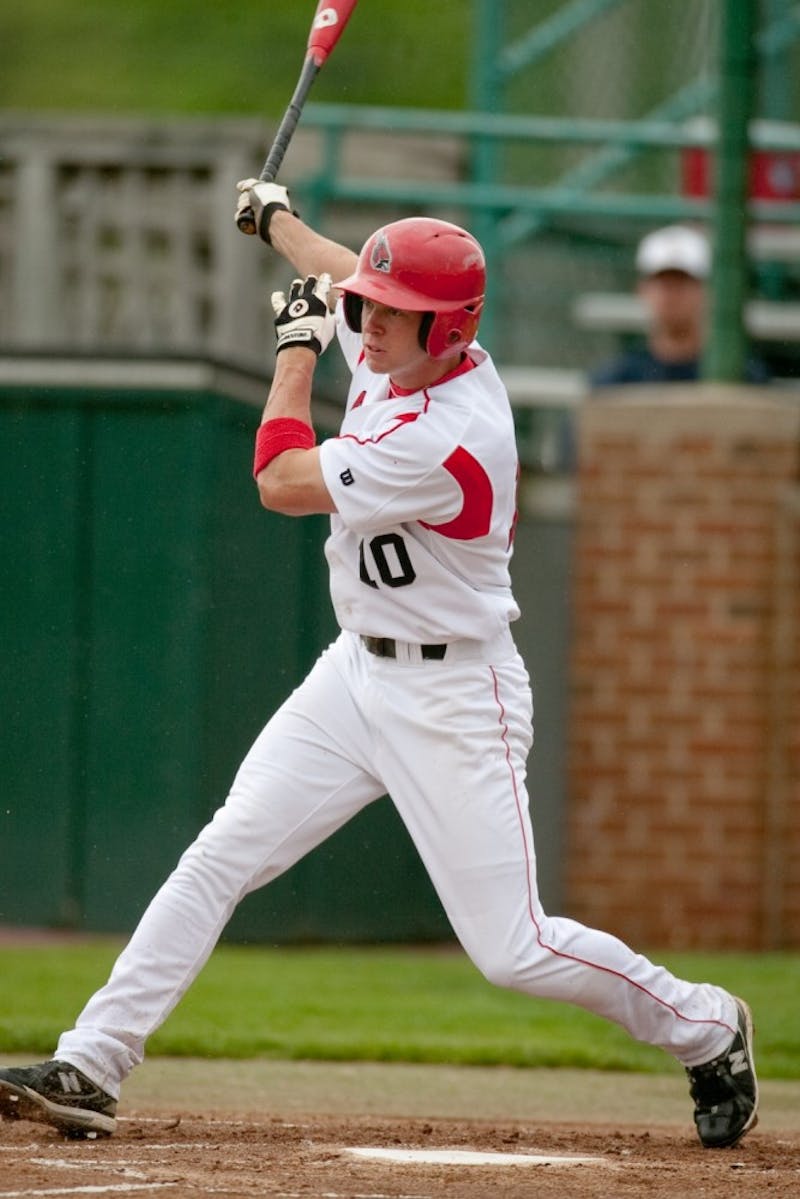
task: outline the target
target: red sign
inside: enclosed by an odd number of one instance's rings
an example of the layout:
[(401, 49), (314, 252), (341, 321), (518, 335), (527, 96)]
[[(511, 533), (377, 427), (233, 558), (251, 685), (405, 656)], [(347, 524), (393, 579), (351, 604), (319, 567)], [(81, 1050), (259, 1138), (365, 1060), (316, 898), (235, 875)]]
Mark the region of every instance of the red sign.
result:
[[(751, 152), (749, 172), (749, 195), (751, 199), (776, 202), (787, 202), (800, 200), (800, 152), (755, 150)], [(714, 189), (713, 170), (713, 158), (707, 149), (693, 147), (684, 150), (682, 154), (682, 190), (685, 195), (694, 198), (705, 198), (712, 194)]]

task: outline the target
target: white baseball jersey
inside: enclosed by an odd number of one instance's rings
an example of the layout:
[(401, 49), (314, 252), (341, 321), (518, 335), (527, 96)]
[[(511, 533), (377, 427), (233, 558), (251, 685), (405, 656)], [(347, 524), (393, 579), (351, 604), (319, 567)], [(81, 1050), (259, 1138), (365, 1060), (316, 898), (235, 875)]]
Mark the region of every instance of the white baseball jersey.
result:
[(426, 643), (460, 639), (489, 639), (520, 615), (512, 594), (509, 571), (516, 509), (517, 456), (513, 419), (507, 394), (489, 356), (475, 344), (461, 368), (428, 388), (398, 395), (387, 376), (371, 372), (361, 358), (361, 338), (345, 326), (339, 304), (339, 338), (353, 376), (340, 434), (322, 443), (320, 457), (325, 482), (337, 506), (326, 548), (333, 604), (340, 627), (362, 634)]

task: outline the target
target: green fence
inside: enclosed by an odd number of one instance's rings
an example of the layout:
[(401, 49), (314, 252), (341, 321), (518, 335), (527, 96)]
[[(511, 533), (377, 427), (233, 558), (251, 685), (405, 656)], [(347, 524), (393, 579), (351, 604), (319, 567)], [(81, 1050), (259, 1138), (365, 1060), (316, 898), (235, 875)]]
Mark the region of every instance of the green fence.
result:
[[(186, 846), (224, 798), (239, 761), (260, 728), (334, 633), (322, 548), (327, 519), (293, 520), (267, 513), (259, 506), (249, 471), (263, 385), (200, 363), (31, 363), (37, 381), (0, 383), (2, 546), (0, 785), (0, 923), (127, 931)], [(276, 941), (305, 939), (438, 939), (450, 930), (410, 840), (384, 798), (274, 884), (244, 901), (228, 929), (231, 938)]]

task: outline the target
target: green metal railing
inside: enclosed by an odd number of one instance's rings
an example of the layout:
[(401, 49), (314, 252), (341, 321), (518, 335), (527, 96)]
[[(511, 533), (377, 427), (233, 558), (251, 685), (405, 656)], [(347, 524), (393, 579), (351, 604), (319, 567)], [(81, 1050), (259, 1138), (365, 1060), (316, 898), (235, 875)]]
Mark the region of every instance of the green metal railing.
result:
[[(586, 118), (581, 120), (433, 110), (309, 103), (303, 117), (305, 127), (319, 129), (325, 137), (319, 168), (299, 183), (313, 204), (337, 199), (461, 206), (469, 210), (485, 206), (496, 214), (513, 210), (528, 214), (586, 214), (655, 219), (678, 217), (705, 219), (713, 212), (713, 201), (675, 194), (627, 194), (619, 192), (589, 192), (588, 187), (610, 173), (612, 156), (615, 169), (630, 156), (645, 148), (670, 149), (701, 147), (713, 149), (715, 142), (710, 133), (656, 117), (628, 122)], [(593, 160), (591, 170), (581, 167), (581, 187), (575, 179), (566, 185), (564, 177), (553, 187), (539, 188), (474, 179), (444, 183), (404, 178), (379, 179), (341, 175), (341, 145), (346, 134), (355, 130), (380, 131), (386, 134), (479, 137), (491, 145), (517, 140), (533, 143), (581, 144), (603, 146), (602, 160)], [(748, 143), (754, 148), (800, 152), (800, 126), (778, 130), (753, 131)], [(751, 217), (789, 224), (800, 218), (800, 203), (772, 204), (755, 200), (747, 203)], [(513, 238), (507, 230), (502, 242), (508, 247), (530, 236), (535, 227), (518, 227)], [(686, 104), (687, 116), (698, 104)]]
[(737, 381), (743, 377), (747, 350), (744, 314), (747, 286), (747, 258), (746, 245), (750, 139), (749, 130), (754, 107), (756, 62), (755, 44), (756, 20), (756, 0), (725, 0), (722, 15), (719, 60), (718, 134), (715, 175), (715, 203), (713, 207), (714, 247), (711, 306), (710, 337), (704, 356), (703, 376), (711, 381)]

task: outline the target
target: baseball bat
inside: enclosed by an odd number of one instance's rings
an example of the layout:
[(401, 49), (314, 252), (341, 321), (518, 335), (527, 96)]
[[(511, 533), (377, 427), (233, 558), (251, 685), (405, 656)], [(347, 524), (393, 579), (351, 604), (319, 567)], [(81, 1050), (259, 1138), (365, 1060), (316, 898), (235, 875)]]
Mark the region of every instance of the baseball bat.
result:
[[(319, 0), (316, 8), (308, 38), (306, 54), (300, 75), (291, 100), (277, 130), (267, 158), (258, 178), (260, 182), (270, 182), (275, 179), (300, 118), (303, 107), (312, 85), (324, 62), (337, 43), (358, 0)], [(244, 233), (251, 235), (256, 233), (255, 217), (252, 208), (245, 208), (237, 219), (238, 228)]]

